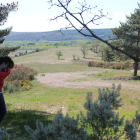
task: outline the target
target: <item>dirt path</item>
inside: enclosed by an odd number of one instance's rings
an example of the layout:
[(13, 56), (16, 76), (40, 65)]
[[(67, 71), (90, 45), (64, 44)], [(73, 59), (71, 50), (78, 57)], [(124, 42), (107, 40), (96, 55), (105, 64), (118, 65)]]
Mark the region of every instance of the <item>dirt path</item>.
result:
[[(127, 88), (131, 87), (131, 84), (127, 83), (129, 82), (115, 80), (117, 81), (113, 80), (108, 80), (94, 79), (94, 77), (90, 79), (87, 79), (87, 74), (93, 74), (93, 71), (89, 72), (81, 72), (65, 73), (66, 72), (60, 73), (46, 73), (45, 76), (41, 76), (41, 74), (40, 73), (37, 77), (37, 79), (39, 82), (48, 86), (58, 87), (71, 88), (87, 88), (95, 86), (100, 87), (111, 87), (113, 82), (115, 84), (117, 85), (120, 84), (124, 87), (126, 88), (127, 86)], [(132, 84), (133, 88), (137, 88), (137, 85), (133, 85)], [(99, 73), (98, 71), (94, 71), (94, 73)], [(86, 80), (79, 80), (77, 79), (81, 79), (82, 78)]]

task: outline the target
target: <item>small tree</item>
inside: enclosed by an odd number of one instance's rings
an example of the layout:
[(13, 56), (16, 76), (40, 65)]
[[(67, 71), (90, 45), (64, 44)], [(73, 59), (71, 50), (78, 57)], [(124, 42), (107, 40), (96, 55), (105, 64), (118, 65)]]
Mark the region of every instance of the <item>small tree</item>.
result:
[(58, 58), (59, 60), (62, 55), (63, 57), (63, 55), (61, 51), (57, 51), (56, 54)]
[(97, 54), (97, 58), (98, 56), (98, 55), (100, 52), (99, 46), (100, 42), (96, 41), (92, 42), (90, 46), (91, 48), (90, 49), (92, 52)]
[(99, 42), (95, 41), (91, 43), (93, 44), (89, 45), (92, 47), (89, 49), (95, 53), (98, 53), (99, 49)]
[(104, 44), (101, 44), (99, 47), (99, 52), (101, 56), (101, 60), (103, 60), (104, 55), (104, 51), (105, 47)]
[(83, 58), (86, 58), (84, 57), (88, 54), (89, 46), (88, 48), (87, 44), (83, 43), (80, 47), (80, 49), (83, 55)]
[(109, 47), (105, 47), (104, 49), (103, 56), (103, 60), (109, 62), (114, 60), (114, 53), (111, 51)]

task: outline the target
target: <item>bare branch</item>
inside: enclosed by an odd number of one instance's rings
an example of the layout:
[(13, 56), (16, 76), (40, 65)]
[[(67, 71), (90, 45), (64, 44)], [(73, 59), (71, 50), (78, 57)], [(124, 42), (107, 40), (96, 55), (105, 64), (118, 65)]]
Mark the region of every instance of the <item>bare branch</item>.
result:
[[(64, 12), (60, 15), (50, 20), (56, 20), (61, 17), (65, 18), (70, 24), (68, 24), (70, 25), (64, 28), (61, 28), (60, 32), (62, 32), (62, 29), (66, 29), (73, 28), (79, 32), (81, 34), (85, 36), (92, 37), (96, 38), (97, 39), (106, 44), (112, 48), (112, 50), (115, 50), (127, 55), (128, 56), (132, 59), (136, 61), (139, 61), (140, 63), (140, 58), (134, 56), (126, 51), (121, 49), (121, 45), (120, 47), (116, 46), (113, 45), (108, 42), (109, 41), (104, 40), (95, 34), (95, 33), (87, 26), (91, 23), (95, 25), (99, 25), (100, 24), (96, 24), (95, 21), (100, 20), (98, 19), (106, 18), (110, 20), (111, 20), (111, 19), (107, 17), (108, 13), (107, 14), (103, 14), (102, 9), (97, 11), (100, 13), (98, 14), (94, 14), (94, 16), (91, 12), (92, 9), (97, 7), (98, 6), (92, 7), (88, 6), (85, 1), (81, 3), (79, 1), (80, 8), (78, 7), (75, 8), (79, 11), (76, 13), (72, 13), (68, 8), (72, 0), (57, 0), (58, 2), (58, 4), (54, 3), (53, 4), (53, 0), (50, 0), (51, 8), (52, 6), (56, 6), (62, 8), (63, 8)], [(83, 15), (85, 12), (90, 13), (92, 15), (93, 15), (91, 19), (87, 22), (85, 23), (84, 19), (84, 15)], [(72, 21), (73, 20), (70, 20), (69, 16), (75, 20), (81, 25), (80, 29), (77, 28)], [(84, 29), (86, 29), (88, 32), (88, 34), (84, 33), (83, 30)], [(77, 17), (80, 16), (80, 18)]]

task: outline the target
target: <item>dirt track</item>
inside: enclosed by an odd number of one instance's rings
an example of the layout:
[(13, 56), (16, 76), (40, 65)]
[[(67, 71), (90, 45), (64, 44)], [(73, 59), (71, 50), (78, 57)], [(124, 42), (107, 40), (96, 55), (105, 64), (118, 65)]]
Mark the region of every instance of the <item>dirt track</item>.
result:
[[(117, 85), (120, 84), (124, 87), (127, 88), (129, 88), (133, 86), (133, 88), (137, 88), (138, 85), (132, 85), (132, 83), (129, 83), (124, 81), (118, 80), (108, 80), (94, 79), (94, 76), (92, 79), (82, 80), (84, 81), (80, 80), (77, 80), (82, 78), (85, 79), (87, 78), (87, 74), (93, 74), (93, 73), (93, 70), (92, 72), (84, 73), (86, 72), (81, 72), (65, 73), (66, 72), (60, 73), (45, 73), (45, 76), (41, 76), (41, 74), (40, 73), (37, 77), (37, 79), (39, 82), (48, 86), (58, 87), (71, 88), (87, 88), (95, 86), (100, 87), (111, 87), (113, 82), (115, 84)], [(96, 71), (94, 73), (98, 73), (100, 72)]]

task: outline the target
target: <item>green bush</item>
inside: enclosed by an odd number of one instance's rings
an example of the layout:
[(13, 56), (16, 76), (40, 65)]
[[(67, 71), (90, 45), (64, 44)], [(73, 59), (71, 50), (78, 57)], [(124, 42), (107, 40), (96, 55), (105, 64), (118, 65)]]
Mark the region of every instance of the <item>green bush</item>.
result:
[(36, 48), (35, 52), (39, 52), (41, 50), (38, 48)]
[(20, 52), (19, 55), (19, 56), (23, 56), (24, 54)]
[(18, 57), (17, 53), (16, 55), (15, 53), (15, 57)]

